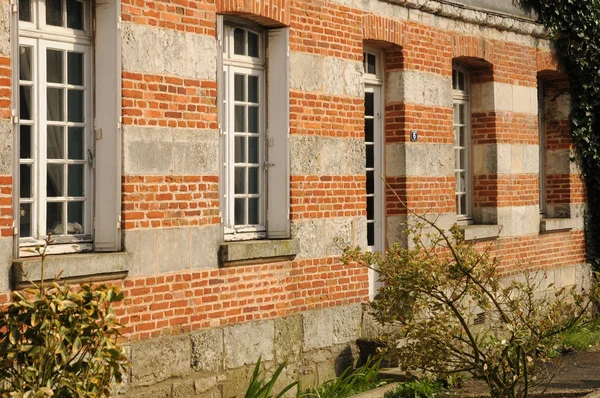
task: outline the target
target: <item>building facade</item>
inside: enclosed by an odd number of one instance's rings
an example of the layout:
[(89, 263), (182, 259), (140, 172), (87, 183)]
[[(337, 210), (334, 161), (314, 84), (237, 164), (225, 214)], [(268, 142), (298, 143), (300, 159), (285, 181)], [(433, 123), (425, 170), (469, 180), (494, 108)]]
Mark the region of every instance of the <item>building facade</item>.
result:
[(127, 296), (116, 312), (126, 327), (124, 338), (132, 366), (120, 393), (129, 396), (186, 396), (229, 397), (242, 392), (254, 363), (261, 357), (268, 369), (287, 361), (281, 383), (299, 379), (306, 385), (322, 382), (353, 361), (355, 338), (375, 332), (362, 308), (377, 289), (376, 277), (361, 266), (341, 264), (339, 257), (346, 243), (380, 251), (393, 242), (408, 243), (403, 232), (411, 211), (436, 217), (442, 228), (459, 222), (467, 239), (491, 245), (506, 277), (516, 272), (520, 263), (547, 272), (548, 280), (562, 287), (580, 283), (587, 275), (583, 226), (585, 191), (569, 137), (569, 83), (534, 12), (505, 2), (413, 0), (105, 0), (1, 0), (0, 9), (0, 303), (8, 301), (10, 289), (23, 287), (26, 280), (39, 278), (39, 260), (30, 252), (52, 233), (46, 273), (72, 282), (105, 281), (119, 285)]

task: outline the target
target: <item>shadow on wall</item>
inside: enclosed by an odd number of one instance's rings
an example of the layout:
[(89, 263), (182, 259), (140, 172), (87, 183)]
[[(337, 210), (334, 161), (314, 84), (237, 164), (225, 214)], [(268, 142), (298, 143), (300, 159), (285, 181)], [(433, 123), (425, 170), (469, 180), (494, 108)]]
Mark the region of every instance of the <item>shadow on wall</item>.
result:
[(521, 18), (532, 20), (538, 20), (539, 16), (535, 9), (529, 4), (527, 0), (500, 0), (502, 1), (494, 0), (450, 0), (449, 2), (475, 9), (489, 11)]
[(340, 352), (334, 361), (334, 365), (335, 373), (338, 377), (349, 367), (354, 365), (354, 358), (352, 350), (350, 346), (347, 346)]

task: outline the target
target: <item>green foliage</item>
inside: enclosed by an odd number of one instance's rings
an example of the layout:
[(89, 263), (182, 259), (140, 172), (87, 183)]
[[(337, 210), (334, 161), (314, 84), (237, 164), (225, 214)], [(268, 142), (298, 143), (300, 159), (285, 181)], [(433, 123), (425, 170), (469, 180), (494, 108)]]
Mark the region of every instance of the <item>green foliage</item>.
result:
[[(78, 291), (54, 283), (48, 288), (42, 283), (22, 292), (12, 292), (10, 303), (0, 311), (0, 397), (98, 397), (110, 395), (111, 385), (114, 380), (120, 383), (126, 362), (125, 353), (116, 344), (121, 329), (112, 309), (113, 304), (122, 300), (123, 296), (115, 287), (82, 285)], [(45, 248), (42, 253), (42, 268), (45, 260)]]
[(437, 380), (433, 380), (428, 378), (422, 378), (424, 379), (406, 382), (399, 385), (393, 390), (385, 393), (384, 398), (432, 398), (445, 391), (443, 383)]
[(261, 367), (261, 358), (259, 358), (255, 367), (247, 390), (244, 396), (246, 398), (278, 398), (283, 397), (286, 392), (298, 384), (297, 382), (292, 383), (283, 388), (280, 392), (275, 395), (272, 391), (277, 380), (285, 367), (285, 364), (281, 364), (274, 373), (269, 380), (267, 380), (261, 376), (260, 365)]
[[(498, 269), (498, 261), (490, 256), (488, 248), (476, 249), (471, 242), (465, 242), (456, 224), (448, 233), (423, 217), (412, 213), (420, 222), (410, 231), (412, 242), (407, 249), (395, 243), (386, 253), (362, 252), (360, 248), (345, 250), (344, 262), (355, 261), (378, 270), (382, 286), (371, 305), (372, 314), (382, 324), (395, 326), (396, 332), (384, 337), (407, 372), (418, 371), (426, 374), (447, 375), (467, 373), (488, 383), (492, 397), (510, 397), (527, 396), (531, 388), (542, 381), (536, 378), (539, 365), (552, 350), (552, 339), (575, 324), (590, 307), (590, 296), (593, 292), (578, 292), (575, 287), (568, 289), (555, 289), (552, 285), (548, 285), (544, 274), (521, 273), (502, 283)], [(485, 313), (485, 322), (481, 323), (476, 314)]]
[(310, 389), (300, 394), (299, 397), (306, 398), (344, 398), (385, 385), (387, 383), (381, 380), (378, 374), (381, 363), (381, 359), (375, 362), (370, 359), (363, 365), (356, 369), (349, 367), (338, 377), (328, 380), (318, 387)]
[(586, 184), (589, 209), (586, 228), (588, 256), (596, 270), (600, 270), (600, 0), (522, 0), (534, 6), (539, 10), (541, 19), (547, 28), (556, 45), (558, 51), (564, 58), (564, 64), (569, 78), (572, 102), (571, 118), (572, 138), (577, 150)]
[(572, 351), (585, 351), (597, 345), (600, 340), (600, 320), (599, 320), (581, 325), (576, 325), (570, 328), (558, 336), (558, 349), (563, 352)]

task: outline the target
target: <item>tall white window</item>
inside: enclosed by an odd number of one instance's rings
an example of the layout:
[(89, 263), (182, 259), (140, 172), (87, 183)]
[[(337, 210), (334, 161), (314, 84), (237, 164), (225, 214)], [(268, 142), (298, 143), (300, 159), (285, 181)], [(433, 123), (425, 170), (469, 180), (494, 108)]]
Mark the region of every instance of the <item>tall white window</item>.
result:
[(383, 124), (382, 96), (383, 74), (382, 70), (381, 53), (366, 48), (364, 55), (364, 72), (363, 79), (365, 86), (365, 109), (364, 122), (366, 163), (367, 237), (368, 247), (372, 250), (383, 250), (382, 218), (383, 204), (382, 193), (383, 189), (381, 179), (383, 158), (382, 154)]
[(261, 238), (266, 236), (265, 179), (265, 169), (268, 165), (265, 160), (265, 43), (263, 31), (244, 27), (224, 26), (224, 44), (223, 71), (225, 120), (224, 129), (226, 135), (225, 168), (225, 203), (226, 235), (243, 239)]
[(456, 208), (458, 220), (470, 220), (472, 213), (472, 198), (471, 165), (470, 161), (471, 151), (470, 122), (469, 91), (469, 78), (468, 74), (465, 70), (458, 68), (454, 68), (452, 77), (453, 95), (453, 113), (454, 145), (456, 189)]
[(19, 51), (18, 64), (19, 86), (19, 231), (21, 247), (35, 246), (50, 232), (54, 238), (54, 251), (73, 251), (90, 250), (92, 246), (92, 173), (93, 157), (91, 136), (92, 126), (92, 57), (91, 12), (89, 3), (75, 0), (19, 0)]
[(539, 140), (539, 204), (540, 214), (545, 214), (546, 210), (546, 190), (545, 155), (546, 151), (545, 116), (545, 97), (544, 82), (542, 79), (538, 79), (538, 118)]

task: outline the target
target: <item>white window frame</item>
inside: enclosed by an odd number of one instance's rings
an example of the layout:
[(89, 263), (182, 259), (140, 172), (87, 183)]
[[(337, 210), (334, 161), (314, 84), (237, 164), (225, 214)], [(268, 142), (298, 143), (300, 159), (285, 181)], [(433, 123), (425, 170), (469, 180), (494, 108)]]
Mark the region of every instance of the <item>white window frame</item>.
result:
[[(236, 23), (223, 25), (223, 69), (222, 73), (225, 90), (223, 101), (224, 123), (222, 127), (225, 138), (225, 156), (222, 175), (224, 176), (223, 193), (224, 204), (223, 209), (224, 238), (228, 241), (262, 239), (267, 237), (266, 226), (267, 222), (266, 183), (266, 152), (265, 148), (267, 99), (265, 94), (266, 86), (266, 47), (265, 30)], [(259, 155), (258, 159), (259, 167), (259, 211), (258, 224), (250, 225), (235, 225), (235, 174), (235, 153), (234, 140), (236, 135), (231, 128), (234, 124), (234, 76), (236, 72), (240, 74), (259, 77)], [(259, 35), (259, 57), (254, 57), (236, 54), (234, 52), (234, 31), (237, 27)]]
[(546, 134), (545, 130), (546, 126), (545, 115), (545, 80), (538, 78), (538, 125), (539, 147), (539, 207), (540, 215), (543, 216), (546, 214), (546, 170), (545, 172), (546, 164)]
[[(31, 237), (19, 238), (19, 257), (32, 256), (31, 248), (44, 243), (46, 224), (46, 188), (47, 184), (46, 173), (48, 160), (46, 140), (47, 128), (46, 88), (52, 85), (70, 87), (66, 84), (46, 83), (46, 49), (80, 52), (84, 54), (84, 128), (83, 161), (66, 161), (61, 164), (84, 164), (84, 233), (75, 235), (60, 235), (53, 237), (53, 244), (46, 249), (48, 254), (90, 251), (93, 247), (92, 241), (94, 196), (93, 185), (94, 173), (89, 164), (89, 157), (93, 152), (93, 103), (94, 99), (92, 61), (93, 56), (91, 26), (91, 5), (89, 1), (83, 2), (83, 30), (46, 25), (46, 0), (32, 0), (32, 22), (18, 21), (18, 46), (32, 47), (32, 78), (33, 82), (31, 111), (32, 115), (31, 143), (32, 161), (18, 162), (20, 164), (32, 163), (31, 180), (32, 200), (24, 200), (23, 203), (31, 203)], [(19, 192), (20, 182), (19, 167), (15, 167), (15, 196), (20, 204)], [(13, 62), (13, 71), (16, 83), (19, 83), (19, 57), (14, 57)], [(16, 126), (16, 136), (15, 159), (20, 159), (19, 122)], [(66, 1), (62, 0), (63, 4), (63, 18), (66, 22)], [(58, 201), (70, 199), (65, 191), (65, 196), (55, 200)], [(16, 115), (19, 115), (19, 101), (16, 101)], [(66, 94), (63, 112), (67, 113)], [(65, 140), (68, 136), (68, 129), (64, 128)], [(17, 210), (15, 220), (19, 221), (20, 214)], [(67, 121), (64, 126), (75, 124)], [(17, 236), (20, 229), (16, 228)]]
[[(464, 90), (459, 89), (453, 84), (453, 130), (455, 138), (454, 143), (454, 172), (456, 180), (455, 191), (457, 221), (464, 224), (472, 222), (473, 195), (472, 180), (473, 176), (471, 160), (472, 153), (471, 128), (470, 95), (470, 78), (468, 70), (460, 66), (453, 66), (453, 82), (458, 80), (459, 73), (464, 76)], [(456, 129), (459, 127), (464, 127), (465, 136), (464, 138), (466, 145), (461, 147), (456, 137)], [(457, 116), (454, 110), (457, 105), (462, 105), (464, 112), (463, 116), (464, 120), (463, 124), (457, 122)], [(456, 159), (457, 152), (464, 149), (465, 157), (465, 169), (456, 166), (461, 162)], [(465, 173), (465, 187), (464, 191), (458, 191), (459, 180), (457, 177), (459, 173)], [(459, 211), (459, 195), (464, 195), (466, 198), (466, 209)]]

